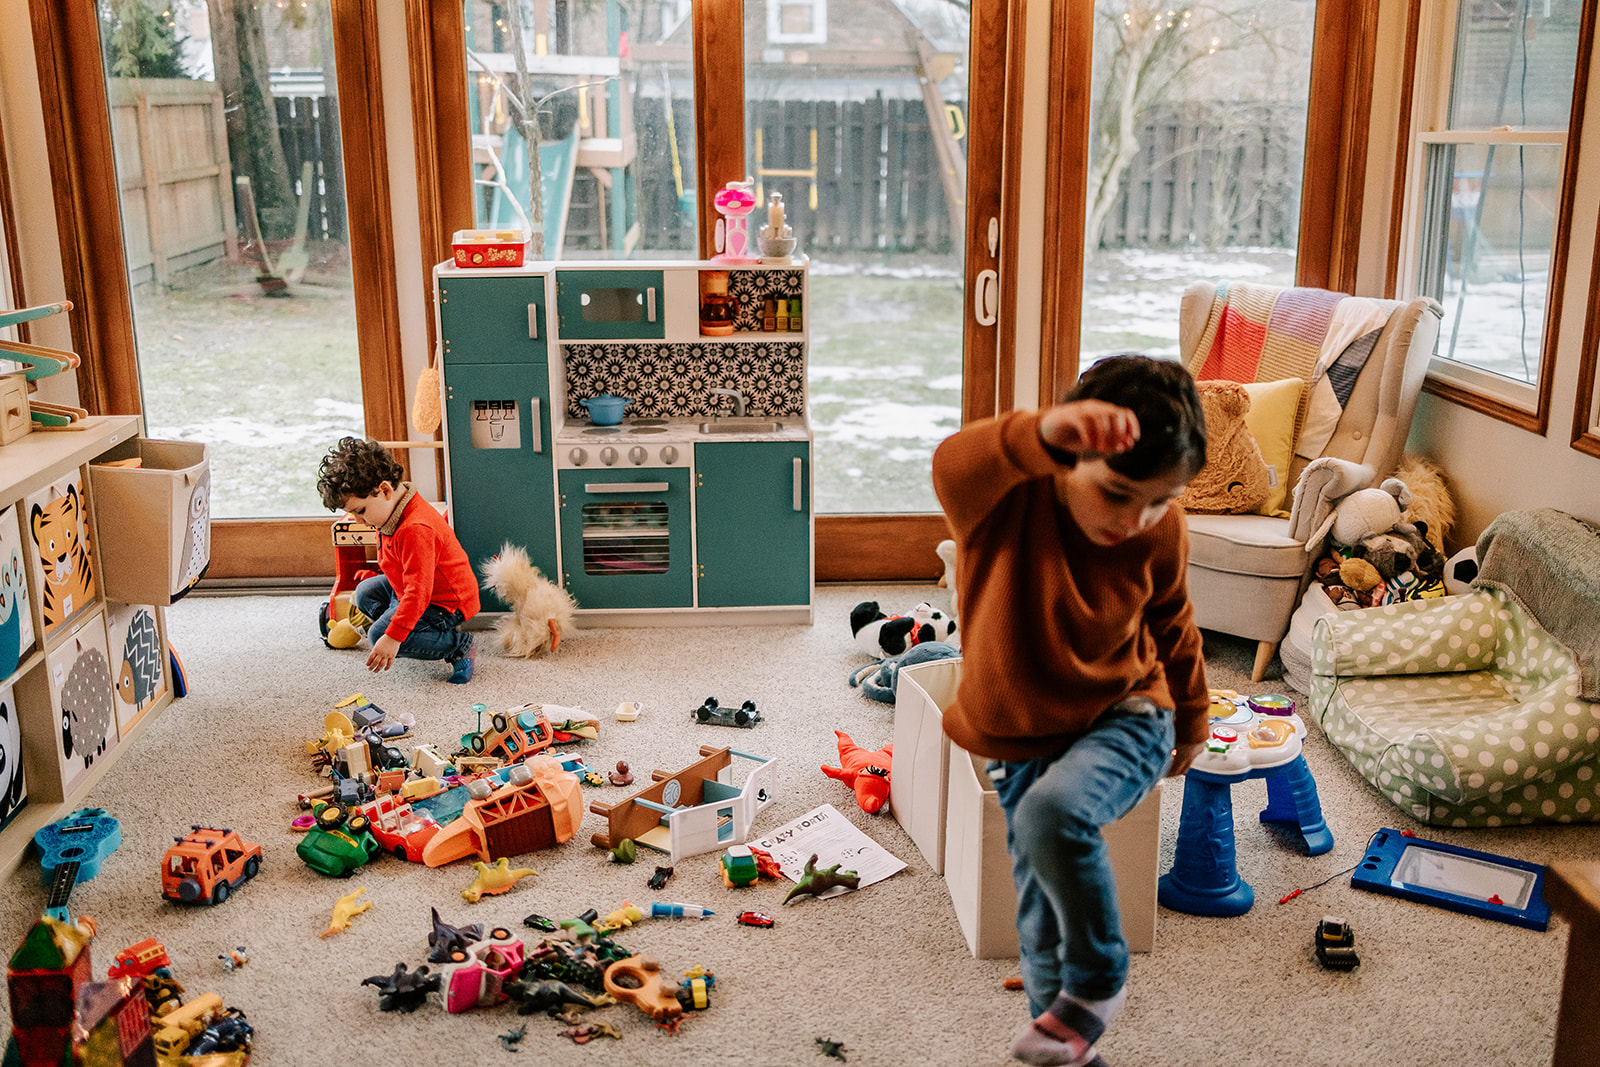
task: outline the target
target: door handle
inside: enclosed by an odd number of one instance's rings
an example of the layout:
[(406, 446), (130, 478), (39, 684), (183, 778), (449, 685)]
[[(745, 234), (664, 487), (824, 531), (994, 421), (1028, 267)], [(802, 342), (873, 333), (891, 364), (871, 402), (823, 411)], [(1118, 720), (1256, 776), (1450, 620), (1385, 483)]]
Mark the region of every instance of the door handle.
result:
[[(542, 453), (542, 427), (541, 404), (539, 396), (533, 396), (530, 403), (530, 427), (531, 439), (530, 450), (535, 453)], [(534, 306), (530, 305), (530, 310)]]
[(792, 504), (792, 510), (796, 512), (802, 511), (802, 478), (803, 462), (801, 457), (794, 457), (793, 461)]
[(655, 287), (647, 287), (646, 294), (647, 321), (653, 323), (657, 321), (657, 291)]
[(986, 269), (979, 272), (975, 279), (973, 314), (978, 324), (982, 326), (993, 326), (997, 320), (998, 296), (999, 285), (997, 272), (992, 269)]
[(592, 494), (615, 493), (634, 493), (667, 492), (670, 487), (668, 482), (622, 482), (584, 483), (584, 491)]
[(528, 303), (528, 333), (529, 339), (537, 340), (539, 336), (538, 331), (538, 314), (539, 308), (537, 304), (533, 303)]

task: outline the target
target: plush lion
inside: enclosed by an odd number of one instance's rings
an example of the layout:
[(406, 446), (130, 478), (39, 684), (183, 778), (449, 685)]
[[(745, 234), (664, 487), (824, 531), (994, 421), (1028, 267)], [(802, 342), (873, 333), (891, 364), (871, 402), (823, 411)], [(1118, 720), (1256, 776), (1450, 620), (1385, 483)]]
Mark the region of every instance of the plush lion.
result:
[(1266, 500), (1270, 490), (1269, 472), (1259, 448), (1244, 419), (1252, 401), (1242, 384), (1228, 381), (1202, 381), (1196, 382), (1205, 419), (1207, 438), (1207, 461), (1205, 467), (1189, 484), (1178, 501), (1186, 511), (1212, 513), (1244, 513), (1256, 511)]

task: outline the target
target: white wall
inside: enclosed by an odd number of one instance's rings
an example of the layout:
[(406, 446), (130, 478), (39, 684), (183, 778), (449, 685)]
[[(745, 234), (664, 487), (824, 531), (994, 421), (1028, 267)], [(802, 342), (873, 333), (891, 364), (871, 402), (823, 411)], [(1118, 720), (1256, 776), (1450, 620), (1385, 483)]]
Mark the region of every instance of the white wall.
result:
[[(1600, 77), (1591, 77), (1581, 138), (1580, 169), (1561, 318), (1554, 353), (1554, 379), (1548, 433), (1537, 435), (1425, 393), (1420, 400), (1407, 450), (1430, 458), (1444, 469), (1458, 510), (1458, 524), (1450, 539), (1453, 545), (1470, 544), (1500, 512), (1524, 508), (1551, 507), (1600, 522), (1600, 462), (1569, 447), (1589, 291), (1595, 280), (1593, 268), (1600, 187)], [(1360, 295), (1382, 296), (1394, 167), (1407, 0), (1382, 0), (1376, 87), (1374, 95), (1358, 287)]]

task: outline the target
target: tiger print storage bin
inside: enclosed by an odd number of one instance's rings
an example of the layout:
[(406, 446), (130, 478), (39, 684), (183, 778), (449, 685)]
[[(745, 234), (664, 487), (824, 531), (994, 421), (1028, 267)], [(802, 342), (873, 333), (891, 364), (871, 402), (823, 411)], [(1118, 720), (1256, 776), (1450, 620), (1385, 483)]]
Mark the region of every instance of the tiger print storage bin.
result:
[(83, 490), (81, 471), (75, 470), (25, 497), (23, 520), (31, 583), (40, 601), (44, 636), (49, 637), (77, 614), (97, 604), (97, 562), (92, 541), (93, 522)]
[(126, 603), (167, 606), (184, 596), (205, 573), (210, 559), (209, 452), (204, 443), (133, 438), (108, 451), (89, 467), (90, 486), (95, 502), (102, 583), (106, 598)]

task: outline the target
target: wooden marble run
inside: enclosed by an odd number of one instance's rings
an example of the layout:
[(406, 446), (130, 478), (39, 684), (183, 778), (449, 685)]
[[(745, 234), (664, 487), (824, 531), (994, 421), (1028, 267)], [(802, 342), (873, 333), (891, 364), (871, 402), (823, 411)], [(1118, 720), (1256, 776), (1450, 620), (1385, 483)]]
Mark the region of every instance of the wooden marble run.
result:
[[(593, 845), (609, 851), (624, 839), (669, 855), (672, 865), (684, 858), (746, 842), (756, 815), (775, 798), (776, 760), (730, 749), (703, 745), (699, 751), (703, 758), (679, 772), (652, 771), (652, 784), (615, 804), (593, 802), (588, 810), (607, 819), (607, 831), (592, 836)], [(735, 756), (756, 762), (742, 786), (733, 785), (733, 760)]]

